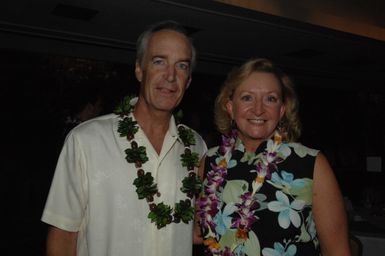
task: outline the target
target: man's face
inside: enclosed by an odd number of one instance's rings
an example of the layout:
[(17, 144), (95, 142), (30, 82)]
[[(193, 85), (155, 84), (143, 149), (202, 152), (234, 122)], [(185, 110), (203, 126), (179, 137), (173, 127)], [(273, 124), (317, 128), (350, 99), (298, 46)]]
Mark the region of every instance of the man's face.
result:
[(183, 97), (184, 93), (191, 81), (190, 73), (192, 50), (188, 39), (183, 35), (177, 32), (169, 30), (162, 30), (155, 33), (150, 39), (144, 55), (142, 63), (136, 63), (135, 73), (137, 78), (141, 83), (141, 89), (140, 97), (143, 97), (146, 102), (148, 107), (154, 110), (171, 112), (179, 104)]

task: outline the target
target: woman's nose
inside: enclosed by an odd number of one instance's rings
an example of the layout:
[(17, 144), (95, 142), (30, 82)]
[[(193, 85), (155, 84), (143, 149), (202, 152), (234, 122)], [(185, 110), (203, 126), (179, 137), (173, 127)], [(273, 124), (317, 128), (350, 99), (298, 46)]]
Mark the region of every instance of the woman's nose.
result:
[(264, 112), (264, 108), (263, 101), (260, 100), (256, 100), (254, 103), (254, 109), (253, 107), (254, 112), (256, 115), (260, 115)]

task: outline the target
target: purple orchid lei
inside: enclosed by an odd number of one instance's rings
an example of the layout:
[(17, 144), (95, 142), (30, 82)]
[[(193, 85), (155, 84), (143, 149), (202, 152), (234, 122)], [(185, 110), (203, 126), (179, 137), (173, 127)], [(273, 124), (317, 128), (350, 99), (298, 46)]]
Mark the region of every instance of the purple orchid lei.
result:
[(201, 226), (204, 237), (204, 244), (207, 248), (206, 253), (209, 255), (216, 255), (229, 256), (236, 255), (234, 251), (237, 246), (248, 239), (248, 233), (253, 225), (258, 219), (254, 212), (260, 208), (260, 203), (255, 195), (259, 190), (266, 179), (270, 179), (272, 172), (277, 169), (277, 164), (283, 160), (277, 153), (283, 139), (277, 132), (274, 136), (273, 143), (257, 156), (255, 163), (255, 171), (257, 174), (255, 179), (252, 183), (252, 191), (246, 191), (240, 197), (242, 202), (234, 204), (236, 209), (231, 221), (231, 228), (236, 230), (236, 238), (238, 242), (229, 248), (228, 246), (223, 246), (219, 243), (220, 239), (220, 235), (216, 231), (215, 217), (220, 211), (222, 204), (220, 200), (220, 196), (226, 183), (227, 170), (237, 138), (237, 131), (233, 130), (229, 135), (222, 135), (222, 143), (219, 147), (218, 152), (220, 155), (217, 164), (211, 164), (211, 169), (207, 174), (202, 193), (200, 197), (197, 201), (198, 208), (197, 212), (201, 222)]

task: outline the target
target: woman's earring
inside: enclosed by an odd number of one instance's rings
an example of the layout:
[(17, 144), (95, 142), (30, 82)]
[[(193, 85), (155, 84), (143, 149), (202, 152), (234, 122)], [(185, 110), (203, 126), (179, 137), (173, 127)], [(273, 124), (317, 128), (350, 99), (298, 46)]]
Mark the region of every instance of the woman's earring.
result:
[(280, 133), (284, 132), (284, 121), (281, 119), (278, 124), (277, 127), (278, 132)]
[(285, 122), (281, 119), (278, 124), (276, 130), (276, 131), (274, 135), (274, 140), (279, 143), (286, 140), (287, 139), (287, 135), (285, 127)]
[(230, 123), (231, 130), (233, 130), (237, 128), (236, 124), (234, 120), (235, 119), (231, 119), (231, 125)]

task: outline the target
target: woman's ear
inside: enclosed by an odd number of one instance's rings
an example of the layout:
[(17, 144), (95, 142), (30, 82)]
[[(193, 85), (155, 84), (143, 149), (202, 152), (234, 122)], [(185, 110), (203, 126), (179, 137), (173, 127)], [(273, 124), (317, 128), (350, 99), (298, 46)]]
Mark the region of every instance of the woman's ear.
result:
[(227, 101), (226, 105), (225, 105), (227, 113), (228, 113), (232, 120), (233, 118), (234, 120), (233, 115), (233, 103), (230, 99), (229, 101)]

